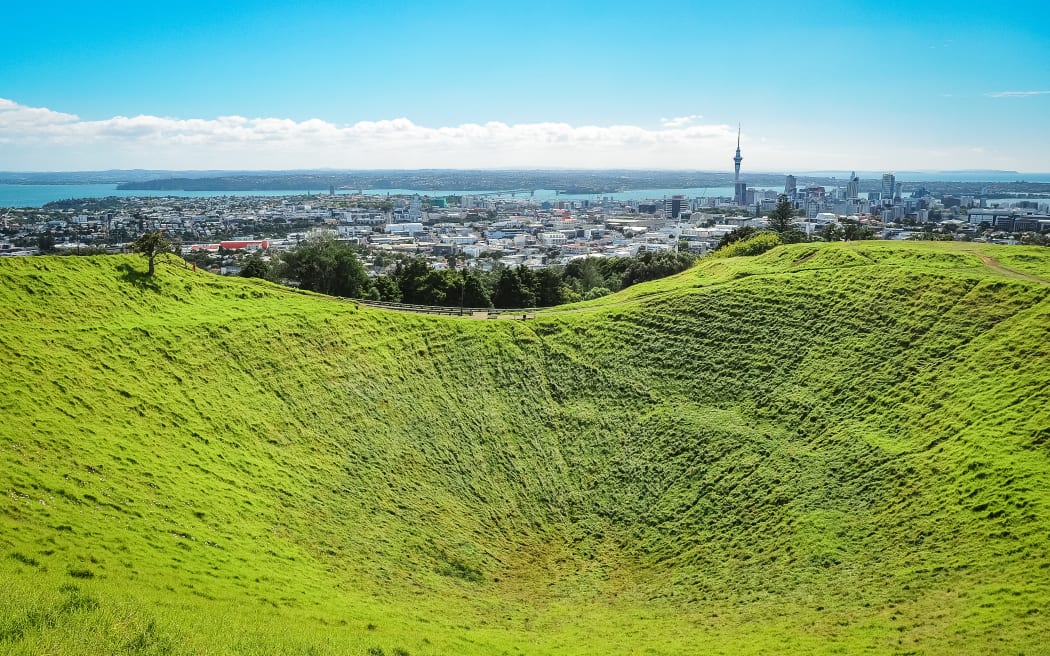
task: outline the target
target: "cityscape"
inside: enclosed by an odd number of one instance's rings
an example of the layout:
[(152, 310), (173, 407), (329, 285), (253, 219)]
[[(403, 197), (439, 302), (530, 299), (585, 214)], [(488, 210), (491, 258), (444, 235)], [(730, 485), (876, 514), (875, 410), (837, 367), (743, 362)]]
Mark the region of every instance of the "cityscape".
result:
[[(3, 211), (0, 256), (30, 255), (40, 252), (40, 244), (59, 251), (120, 251), (142, 234), (157, 229), (180, 244), (182, 256), (192, 256), (217, 273), (237, 274), (244, 255), (260, 251), (268, 259), (312, 237), (325, 236), (360, 247), (373, 275), (390, 272), (394, 264), (374, 265), (378, 254), (422, 257), (437, 270), (456, 265), (492, 270), (496, 266), (539, 268), (564, 265), (573, 259), (591, 257), (628, 257), (647, 252), (687, 251), (702, 256), (715, 249), (725, 236), (737, 228), (763, 229), (782, 195), (797, 215), (796, 226), (806, 239), (827, 241), (859, 239), (976, 241), (1003, 244), (1044, 243), (1050, 228), (1050, 184), (1028, 184), (1036, 193), (1013, 194), (1024, 198), (990, 198), (985, 184), (971, 183), (959, 193), (955, 184), (934, 192), (924, 183), (900, 183), (892, 172), (862, 182), (855, 172), (840, 184), (800, 184), (797, 176), (785, 174), (782, 188), (749, 185), (739, 140), (734, 154), (732, 195), (718, 195), (722, 188), (704, 189), (697, 195), (676, 194), (627, 200), (599, 193), (587, 196), (535, 198), (535, 189), (448, 194), (438, 192), (394, 193), (351, 191), (330, 185), (327, 193), (238, 196), (236, 191), (211, 197), (135, 196), (57, 201), (40, 208), (11, 208)], [(130, 189), (155, 187), (159, 181), (129, 185)], [(768, 183), (770, 174), (757, 176)]]

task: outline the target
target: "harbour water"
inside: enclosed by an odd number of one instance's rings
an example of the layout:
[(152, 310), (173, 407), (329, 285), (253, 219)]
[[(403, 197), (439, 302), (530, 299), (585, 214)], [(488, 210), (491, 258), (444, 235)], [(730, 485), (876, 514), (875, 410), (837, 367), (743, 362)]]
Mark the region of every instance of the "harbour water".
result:
[[(328, 189), (295, 190), (233, 191), (164, 191), (118, 190), (116, 184), (62, 184), (40, 185), (0, 184), (0, 207), (40, 207), (50, 202), (75, 198), (138, 197), (160, 198), (165, 197), (191, 198), (198, 197), (271, 197), (327, 194)], [(660, 200), (679, 194), (690, 198), (713, 197), (733, 197), (733, 187), (694, 187), (670, 189), (643, 189), (601, 194), (566, 194), (550, 189), (541, 189), (530, 192), (500, 192), (476, 190), (365, 189), (364, 193), (377, 196), (418, 194), (434, 197), (463, 195), (522, 200), (531, 198), (538, 201), (555, 200), (598, 200), (604, 198), (620, 201)], [(1050, 182), (1050, 176), (1032, 175), (1028, 181)], [(337, 189), (337, 195), (355, 193), (359, 190)], [(782, 191), (782, 188), (757, 186), (759, 190)], [(1010, 203), (1019, 199), (995, 199), (991, 202)]]
[[(270, 197), (327, 194), (327, 190), (207, 191), (162, 191), (118, 190), (116, 184), (75, 184), (29, 185), (0, 184), (0, 207), (40, 207), (50, 202), (78, 198), (129, 197), (178, 197), (183, 198), (237, 196), (242, 197)], [(473, 190), (365, 189), (365, 193), (379, 196), (420, 194), (433, 197), (455, 195), (469, 195), (495, 198), (534, 199), (538, 201), (551, 200), (595, 200), (606, 197), (615, 200), (657, 200), (680, 194), (690, 198), (719, 196), (731, 197), (734, 190), (730, 187), (705, 187), (676, 189), (645, 189), (603, 194), (561, 194), (555, 190), (543, 189), (527, 192), (504, 193), (500, 192)], [(357, 191), (339, 189), (336, 194), (349, 194)]]

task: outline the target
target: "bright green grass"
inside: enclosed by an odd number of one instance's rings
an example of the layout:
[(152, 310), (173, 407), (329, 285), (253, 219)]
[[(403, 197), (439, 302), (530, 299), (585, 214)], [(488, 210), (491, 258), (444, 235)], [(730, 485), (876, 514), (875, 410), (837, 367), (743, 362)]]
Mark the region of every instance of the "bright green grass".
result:
[(864, 243), (781, 247), (756, 257), (705, 260), (691, 271), (523, 322), (452, 319), (391, 313), (272, 286), (163, 266), (151, 281), (140, 260), (116, 257), (0, 259), (0, 653), (359, 654), (1001, 653), (1050, 654), (1050, 251), (977, 245)]

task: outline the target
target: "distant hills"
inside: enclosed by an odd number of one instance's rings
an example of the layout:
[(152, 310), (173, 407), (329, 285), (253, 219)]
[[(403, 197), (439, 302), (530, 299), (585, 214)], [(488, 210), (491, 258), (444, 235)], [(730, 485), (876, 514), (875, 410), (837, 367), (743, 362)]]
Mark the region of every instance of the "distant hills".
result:
[(955, 243), (860, 242), (782, 246), (756, 257), (706, 258), (689, 271), (526, 321), (457, 319), (393, 313), (259, 282), (195, 272), (174, 259), (149, 278), (141, 257), (0, 257), (0, 623), (0, 652), (28, 654), (317, 654), (392, 655), (780, 653), (1032, 653), (1050, 640), (1050, 489), (1050, 249)]
[[(347, 189), (384, 189), (496, 191), (518, 189), (550, 189), (573, 193), (598, 194), (643, 189), (717, 188), (732, 186), (732, 173), (701, 171), (590, 170), (384, 170), (362, 171), (312, 170), (288, 171), (195, 171), (115, 170), (95, 172), (0, 173), (0, 184), (118, 184), (120, 189), (151, 191), (207, 191), (326, 190), (331, 186)], [(1050, 175), (1017, 173), (1008, 171), (967, 171), (923, 172), (897, 172), (897, 179), (910, 185), (923, 183), (930, 187), (938, 184), (965, 185), (965, 192), (978, 193), (989, 185), (998, 191), (1032, 193), (1050, 193)], [(796, 175), (799, 185), (840, 186), (850, 172), (803, 172)], [(784, 185), (784, 173), (747, 172), (744, 179), (752, 186), (778, 188)], [(881, 172), (861, 172), (862, 190), (877, 190), (881, 182)]]
[[(177, 172), (160, 170), (136, 170), (85, 171), (79, 172), (0, 172), (0, 184), (113, 184), (148, 181), (160, 178), (170, 177)], [(223, 176), (228, 175), (230, 171), (185, 171), (176, 173), (180, 175), (191, 175), (195, 177)]]

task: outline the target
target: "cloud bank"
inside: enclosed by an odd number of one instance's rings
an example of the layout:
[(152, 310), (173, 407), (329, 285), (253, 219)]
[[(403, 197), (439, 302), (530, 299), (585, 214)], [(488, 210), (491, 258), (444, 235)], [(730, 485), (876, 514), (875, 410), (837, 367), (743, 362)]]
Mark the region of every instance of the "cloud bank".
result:
[(556, 122), (513, 124), (494, 122), (443, 127), (422, 126), (404, 118), (339, 125), (319, 119), (299, 120), (226, 116), (210, 119), (186, 119), (146, 115), (118, 116), (102, 120), (83, 120), (77, 115), (24, 105), (0, 98), (0, 170), (59, 170), (121, 168), (231, 168), (246, 169), (339, 168), (578, 167), (590, 168), (727, 168), (727, 153), (734, 143), (735, 131), (727, 125), (697, 125), (697, 115), (662, 120), (658, 129), (628, 125), (578, 126)]
[[(331, 168), (353, 169), (486, 168), (598, 168), (732, 170), (732, 155), (736, 146), (736, 125), (703, 123), (700, 114), (659, 119), (655, 127), (631, 125), (574, 125), (563, 122), (518, 123), (490, 122), (441, 127), (419, 125), (406, 117), (341, 125), (316, 118), (302, 121), (280, 118), (229, 116), (205, 119), (144, 115), (85, 120), (75, 114), (24, 105), (0, 97), (0, 171), (55, 171), (121, 169), (264, 169), (273, 170)], [(771, 136), (743, 133), (744, 171), (767, 171), (997, 168), (1036, 171), (1045, 169), (1045, 140), (1027, 139), (1024, 144), (989, 148), (987, 152), (973, 150), (974, 143), (941, 143), (911, 134), (893, 144), (862, 131), (848, 136), (830, 135), (817, 124)], [(1001, 98), (1040, 96), (1050, 91), (1007, 91), (994, 94)]]

